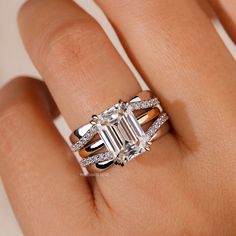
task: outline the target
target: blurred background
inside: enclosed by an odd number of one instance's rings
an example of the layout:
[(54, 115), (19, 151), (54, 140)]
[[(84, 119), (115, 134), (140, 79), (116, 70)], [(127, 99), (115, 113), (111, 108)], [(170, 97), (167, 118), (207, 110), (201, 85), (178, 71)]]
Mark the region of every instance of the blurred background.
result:
[[(17, 13), (20, 7), (24, 2), (24, 0), (0, 0), (0, 88), (8, 81), (18, 75), (30, 75), (36, 77), (40, 77), (40, 76), (32, 64), (23, 46), (18, 32), (17, 23)], [(141, 78), (130, 62), (118, 40), (115, 33), (106, 18), (97, 6), (93, 2), (92, 0), (77, 0), (76, 2), (97, 19), (100, 24), (101, 24), (111, 40), (121, 55), (135, 75), (139, 82), (143, 85)], [(9, 203), (0, 178), (0, 236), (22, 236), (22, 234), (9, 204)], [(217, 19), (213, 19), (213, 23), (226, 45), (236, 59), (236, 50), (235, 46), (231, 41), (221, 26)], [(62, 118), (61, 118), (56, 121), (57, 126), (65, 138), (68, 137), (70, 131)]]

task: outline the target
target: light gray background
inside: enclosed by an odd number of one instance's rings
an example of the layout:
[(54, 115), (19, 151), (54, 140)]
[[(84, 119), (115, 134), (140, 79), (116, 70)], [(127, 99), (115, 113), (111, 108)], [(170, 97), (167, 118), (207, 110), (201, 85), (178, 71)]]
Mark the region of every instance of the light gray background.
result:
[[(24, 0), (0, 0), (0, 86), (1, 86), (15, 76), (25, 74), (39, 77), (38, 73), (32, 64), (23, 46), (18, 32), (16, 18), (19, 7), (23, 4)], [(16, 221), (8, 201), (2, 184), (0, 179), (0, 236), (21, 236), (22, 234)], [(90, 0), (77, 0), (76, 2), (80, 4), (83, 7), (99, 21), (114, 44), (137, 78), (141, 83), (141, 78), (130, 63), (113, 30), (106, 18), (97, 6)], [(217, 20), (214, 20), (214, 24), (232, 54), (236, 57), (236, 48), (226, 34)], [(58, 119), (57, 125), (65, 137), (69, 134), (69, 130), (63, 120), (64, 119)], [(40, 13), (39, 15), (36, 17), (40, 17)]]

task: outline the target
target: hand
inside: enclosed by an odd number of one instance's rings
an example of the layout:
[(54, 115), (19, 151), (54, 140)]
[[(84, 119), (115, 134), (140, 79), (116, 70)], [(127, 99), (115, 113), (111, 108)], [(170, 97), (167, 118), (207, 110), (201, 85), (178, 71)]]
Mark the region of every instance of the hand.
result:
[[(122, 235), (236, 235), (236, 122), (236, 64), (213, 27), (208, 17), (194, 0), (164, 1), (159, 0), (113, 1), (97, 0), (99, 4), (112, 22), (130, 58), (151, 89), (160, 99), (170, 118), (172, 129), (168, 134), (153, 143), (151, 151), (132, 161), (123, 168), (115, 166), (106, 171), (103, 175), (92, 177), (84, 177), (80, 168), (69, 148), (53, 124), (53, 119), (58, 115), (58, 108), (72, 130), (87, 122), (92, 114), (100, 112), (120, 99), (128, 99), (141, 90), (140, 86), (99, 25), (73, 2), (64, 0), (36, 1), (30, 0), (24, 5), (19, 14), (19, 22), (22, 38), (32, 60), (46, 82), (23, 77), (12, 81), (0, 91), (0, 172), (13, 209), (25, 235)], [(233, 6), (219, 5), (221, 1), (215, 1), (215, 5), (229, 33), (236, 41), (236, 4), (232, 1)]]

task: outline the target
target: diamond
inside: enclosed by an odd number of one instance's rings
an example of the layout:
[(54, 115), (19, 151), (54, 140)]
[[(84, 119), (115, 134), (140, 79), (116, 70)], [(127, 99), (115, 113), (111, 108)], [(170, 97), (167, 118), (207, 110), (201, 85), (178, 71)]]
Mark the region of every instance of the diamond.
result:
[(149, 100), (140, 101), (136, 102), (131, 102), (130, 105), (131, 109), (134, 110), (144, 109), (156, 106), (160, 103), (158, 99), (157, 98), (153, 98)]
[(118, 164), (122, 165), (142, 153), (149, 149), (150, 144), (149, 141), (151, 141), (153, 137), (158, 130), (168, 119), (167, 113), (162, 113), (153, 123), (149, 128), (145, 135), (144, 131), (138, 121), (133, 112), (135, 110), (144, 109), (157, 106), (160, 104), (157, 98), (153, 98), (148, 100), (132, 102), (128, 103), (121, 101), (98, 115), (96, 115), (96, 119), (94, 124), (84, 133), (80, 140), (71, 146), (72, 150), (75, 151), (84, 147), (93, 137), (97, 132), (107, 148), (108, 152), (96, 154), (87, 158), (82, 160), (81, 163), (84, 167), (90, 165), (94, 163), (98, 163), (114, 159), (114, 161)]
[(153, 123), (149, 128), (146, 133), (147, 139), (149, 140), (153, 139), (152, 138), (158, 130), (168, 119), (168, 115), (166, 113), (162, 113)]
[(97, 131), (97, 128), (94, 124), (80, 139), (80, 140), (76, 142), (77, 143), (71, 145), (72, 152), (73, 150), (74, 152), (81, 148), (86, 144), (93, 138)]
[(134, 115), (132, 111), (129, 107), (125, 107), (120, 104), (116, 104), (102, 113), (98, 115), (97, 126), (98, 133), (105, 145), (108, 150), (119, 163), (125, 163), (132, 159), (136, 156), (144, 152), (147, 145), (147, 138), (142, 128), (137, 119)]
[(112, 154), (109, 152), (104, 152), (106, 153), (101, 153), (91, 156), (87, 158), (85, 158), (80, 161), (81, 165), (85, 167), (89, 165), (102, 162), (112, 160), (113, 158)]

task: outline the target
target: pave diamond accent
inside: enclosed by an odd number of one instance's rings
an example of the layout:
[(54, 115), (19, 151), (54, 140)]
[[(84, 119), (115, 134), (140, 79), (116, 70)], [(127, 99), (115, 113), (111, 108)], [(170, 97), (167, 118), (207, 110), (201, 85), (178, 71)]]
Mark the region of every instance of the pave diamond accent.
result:
[(93, 125), (81, 138), (79, 141), (72, 145), (71, 146), (72, 151), (74, 152), (86, 145), (95, 135), (97, 133), (97, 129), (96, 125)]
[(113, 155), (109, 152), (104, 152), (106, 153), (100, 153), (81, 160), (80, 163), (83, 167), (85, 167), (89, 165), (94, 164), (101, 162), (108, 161), (113, 159)]
[(168, 115), (166, 113), (162, 113), (152, 124), (149, 128), (146, 133), (146, 135), (148, 138), (148, 140), (151, 140), (152, 138), (159, 129), (168, 119)]
[(159, 100), (157, 98), (153, 98), (149, 100), (147, 100), (136, 102), (131, 102), (129, 106), (130, 106), (132, 110), (136, 110), (145, 109), (157, 106), (157, 105), (160, 104)]

